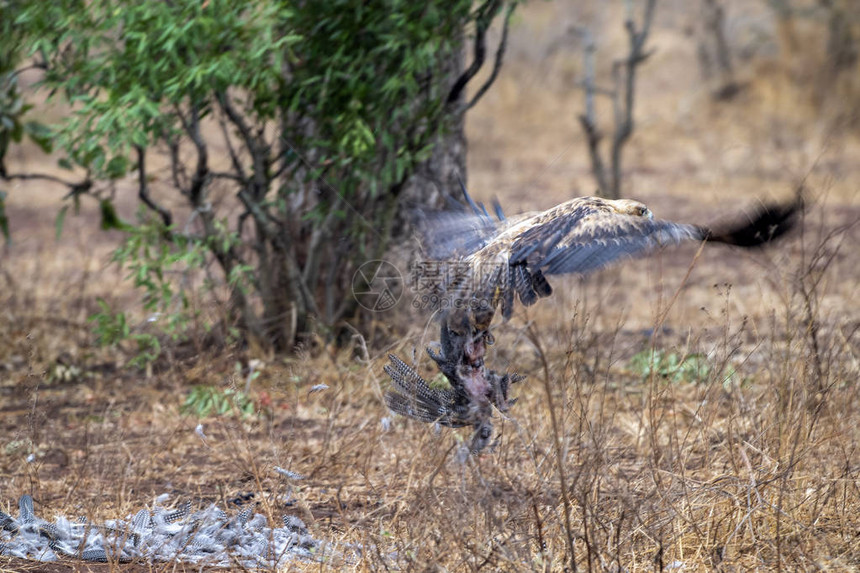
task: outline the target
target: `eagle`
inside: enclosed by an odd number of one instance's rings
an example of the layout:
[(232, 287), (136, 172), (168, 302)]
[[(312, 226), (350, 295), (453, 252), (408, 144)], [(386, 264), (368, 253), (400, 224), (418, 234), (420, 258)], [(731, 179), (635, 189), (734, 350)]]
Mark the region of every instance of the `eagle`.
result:
[(474, 202), (463, 187), (464, 198), (471, 211), (445, 211), (424, 215), (419, 232), (424, 261), (417, 268), (432, 262), (432, 269), (447, 264), (452, 269), (439, 277), (425, 301), (441, 315), (439, 350), (426, 349), (450, 384), (450, 389), (433, 388), (410, 366), (392, 354), (385, 370), (394, 384), (385, 396), (388, 407), (394, 412), (423, 421), (434, 421), (452, 427), (475, 426), (471, 449), (478, 452), (490, 442), (492, 408), (505, 412), (509, 406), (508, 391), (511, 384), (524, 378), (517, 374), (499, 374), (485, 366), (486, 348), (495, 342), (489, 328), (498, 309), (505, 320), (511, 317), (516, 300), (528, 307), (553, 293), (547, 277), (565, 274), (587, 275), (621, 260), (645, 256), (666, 247), (692, 242), (720, 243), (743, 248), (759, 247), (782, 236), (795, 225), (803, 205), (802, 190), (789, 202), (766, 204), (729, 223), (712, 227), (657, 219), (645, 204), (631, 199), (608, 199), (594, 196), (574, 198), (545, 211), (506, 217), (496, 202), (494, 219), (483, 205)]

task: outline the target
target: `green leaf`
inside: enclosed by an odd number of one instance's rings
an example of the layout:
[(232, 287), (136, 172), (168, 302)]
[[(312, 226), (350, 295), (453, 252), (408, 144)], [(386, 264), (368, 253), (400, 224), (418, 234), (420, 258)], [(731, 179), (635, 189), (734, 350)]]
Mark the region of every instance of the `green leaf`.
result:
[(108, 230), (115, 229), (123, 231), (129, 231), (133, 227), (119, 217), (112, 202), (108, 199), (103, 199), (100, 201), (101, 223), (101, 229), (106, 231)]
[(106, 167), (106, 173), (109, 178), (113, 179), (117, 179), (125, 175), (128, 170), (130, 162), (125, 156), (114, 156), (108, 163)]
[[(100, 190), (135, 168), (133, 145), (170, 150), (182, 147), (174, 156), (162, 161), (154, 156), (143, 176), (157, 178), (166, 203), (180, 210), (191, 205), (178, 187), (184, 185), (183, 168), (191, 169), (196, 146), (218, 149), (217, 114), (225, 102), (217, 94), (229, 97), (258, 149), (252, 153), (245, 136), (231, 138), (249, 179), (260, 184), (259, 210), (275, 224), (300, 220), (297, 237), (330, 220), (332, 235), (355, 239), (355, 253), (374, 252), (376, 239), (355, 221), (380, 219), (373, 215), (393, 181), (409, 177), (417, 161), (429, 156), (435, 134), (445, 129), (448, 80), (441, 71), (450, 55), (459, 53), (463, 33), (473, 29), (478, 12), (472, 0), (452, 0), (444, 3), (382, 2), (241, 2), (237, 0), (154, 2), (11, 2), (15, 13), (4, 28), (14, 32), (7, 59), (20, 61), (36, 52), (49, 69), (41, 84), (68, 113), (58, 120), (55, 134), (37, 121), (24, 124), (25, 135), (47, 151), (50, 144), (63, 155), (58, 164), (65, 169), (81, 168)], [(101, 227), (129, 233), (114, 258), (142, 291), (141, 303), (166, 315), (154, 328), (169, 326), (171, 336), (184, 329), (179, 319), (200, 305), (189, 304), (177, 277), (200, 269), (211, 255), (235, 249), (239, 254), (248, 251), (250, 235), (232, 232), (237, 219), (221, 203), (202, 196), (207, 206), (211, 203), (213, 221), (230, 216), (229, 224), (205, 233), (198, 246), (181, 245), (175, 232), (169, 241), (162, 225), (143, 218), (133, 226), (120, 219), (112, 201), (101, 201)], [(288, 201), (293, 190), (308, 189), (307, 183), (329, 188), (359, 207), (361, 217), (345, 216), (342, 208), (329, 218), (328, 190), (320, 194), (321, 207), (307, 213), (293, 211), (303, 202)], [(226, 281), (257, 298), (261, 263), (250, 255), (251, 266), (236, 265)], [(211, 184), (207, 178), (204, 194), (235, 194), (244, 184), (224, 176)], [(60, 236), (69, 210), (78, 208), (81, 193), (74, 193), (69, 208), (56, 213), (56, 236)], [(209, 169), (234, 170), (230, 162), (209, 158)], [(10, 139), (16, 123), (10, 119), (0, 138)], [(171, 189), (171, 167), (183, 182)], [(26, 101), (17, 102), (15, 109), (23, 114)], [(140, 353), (149, 353), (146, 340)]]
[(4, 237), (6, 244), (11, 244), (11, 238), (8, 224), (8, 220), (5, 209), (5, 198), (7, 197), (7, 193), (1, 190), (0, 191), (0, 232)]
[(67, 213), (69, 205), (64, 205), (59, 211), (55, 219), (55, 237), (58, 242), (61, 237), (64, 224), (65, 217)]
[(42, 123), (35, 121), (29, 121), (24, 124), (24, 130), (32, 141), (45, 153), (51, 153), (53, 149), (53, 139), (54, 135), (52, 130)]
[(16, 118), (11, 121), (12, 125), (10, 132), (11, 139), (16, 143), (20, 143), (22, 139), (24, 131), (23, 125)]

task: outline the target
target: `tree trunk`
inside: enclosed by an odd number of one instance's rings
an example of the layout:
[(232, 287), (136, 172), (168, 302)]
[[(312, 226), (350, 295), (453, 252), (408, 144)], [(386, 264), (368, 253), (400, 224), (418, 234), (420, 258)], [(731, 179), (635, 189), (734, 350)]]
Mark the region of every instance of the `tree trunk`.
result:
[(407, 181), (401, 193), (394, 228), (394, 239), (400, 238), (411, 230), (410, 221), (410, 211), (417, 209), (437, 209), (449, 207), (449, 198), (461, 200), (460, 181), (467, 183), (467, 166), (466, 162), (467, 144), (465, 135), (463, 115), (455, 120), (455, 125), (446, 133), (438, 137), (431, 157), (419, 166)]
[[(398, 238), (411, 230), (409, 211), (419, 208), (440, 209), (448, 206), (450, 198), (462, 199), (460, 192), (460, 183), (467, 184), (467, 143), (465, 135), (465, 112), (452, 110), (463, 110), (466, 99), (466, 90), (462, 90), (456, 102), (450, 102), (449, 108), (453, 111), (448, 129), (437, 138), (431, 157), (419, 166), (407, 181), (400, 193), (400, 200), (394, 228), (395, 233), (393, 238)], [(448, 59), (444, 66), (444, 73), (451, 87), (464, 71), (464, 56), (461, 50)]]
[(828, 11), (828, 29), (827, 52), (829, 61), (835, 76), (843, 71), (852, 69), (856, 63), (860, 54), (857, 41), (853, 33), (851, 11), (849, 4), (854, 2), (834, 0), (822, 0), (822, 4)]

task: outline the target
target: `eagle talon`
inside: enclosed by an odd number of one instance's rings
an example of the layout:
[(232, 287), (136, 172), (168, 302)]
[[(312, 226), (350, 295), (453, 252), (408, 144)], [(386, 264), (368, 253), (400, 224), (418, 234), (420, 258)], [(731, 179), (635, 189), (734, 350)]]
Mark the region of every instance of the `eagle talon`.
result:
[(426, 350), (427, 354), (436, 362), (441, 363), (447, 360), (443, 352), (439, 351), (439, 352), (434, 351), (431, 347), (427, 347)]
[(476, 424), (476, 428), (471, 441), (470, 450), (472, 454), (476, 454), (485, 448), (490, 442), (490, 438), (492, 437), (493, 427), (492, 423), (488, 420)]

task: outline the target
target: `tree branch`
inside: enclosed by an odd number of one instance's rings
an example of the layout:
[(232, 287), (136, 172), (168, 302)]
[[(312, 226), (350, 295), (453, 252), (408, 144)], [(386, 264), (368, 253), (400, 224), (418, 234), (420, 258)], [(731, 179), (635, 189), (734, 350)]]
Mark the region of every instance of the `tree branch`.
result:
[(247, 179), (245, 172), (238, 155), (232, 143), (232, 140), (229, 134), (223, 113), (218, 115), (218, 121), (231, 161), (233, 168), (240, 178), (246, 181)]
[[(612, 196), (616, 198), (621, 195), (621, 149), (632, 134), (634, 124), (633, 115), (635, 88), (636, 69), (650, 54), (643, 51), (644, 45), (650, 31), (656, 0), (647, 0), (641, 30), (637, 31), (633, 17), (632, 0), (628, 0), (628, 13), (625, 25), (629, 36), (630, 51), (626, 60), (622, 64), (627, 68), (622, 92), (621, 90), (620, 65), (616, 64), (614, 72), (618, 92), (614, 104), (616, 129), (613, 138), (611, 154), (612, 166)], [(623, 93), (624, 105), (621, 109), (619, 97)]]
[[(645, 52), (644, 48), (650, 29), (657, 0), (646, 0), (641, 30), (637, 30), (634, 18), (633, 0), (626, 0), (626, 16), (624, 24), (629, 40), (629, 51), (626, 58), (613, 62), (612, 73), (614, 90), (601, 90), (596, 87), (594, 65), (595, 44), (590, 31), (586, 28), (580, 29), (584, 44), (584, 79), (582, 83), (585, 94), (585, 112), (578, 117), (587, 138), (593, 173), (602, 195), (612, 198), (621, 197), (621, 153), (624, 145), (632, 134), (634, 126), (633, 117), (636, 71), (638, 66), (650, 56), (650, 52)], [(597, 93), (609, 95), (612, 99), (614, 130), (610, 150), (611, 173), (607, 172), (599, 147), (602, 136), (597, 124), (594, 100)], [(622, 69), (627, 72), (622, 78)]]
[(490, 76), (467, 105), (465, 109), (470, 109), (479, 101), (492, 85), (496, 79), (501, 68), (506, 48), (510, 21), (516, 5), (512, 3), (508, 7), (505, 14), (503, 27), (499, 45), (497, 49), (493, 68)]
[(197, 162), (195, 171), (192, 177), (189, 191), (189, 195), (195, 208), (201, 207), (203, 203), (205, 186), (209, 172), (208, 165), (208, 152), (206, 144), (200, 132), (199, 114), (199, 110), (196, 104), (192, 104), (191, 109), (190, 126), (189, 135), (197, 151)]
[(327, 241), (331, 235), (335, 220), (336, 215), (342, 201), (340, 196), (336, 195), (334, 203), (330, 205), (328, 214), (322, 223), (314, 226), (313, 230), (307, 251), (307, 257), (303, 272), (303, 281), (307, 284), (316, 284), (318, 276), (319, 263), (322, 252), (321, 248), (323, 241)]
[[(608, 190), (608, 184), (605, 166), (603, 162), (599, 147), (602, 135), (597, 125), (594, 101), (598, 88), (596, 87), (594, 59), (596, 49), (593, 36), (589, 28), (581, 28), (581, 33), (583, 37), (584, 49), (584, 76), (583, 84), (585, 99), (585, 113), (578, 117), (586, 135), (592, 167), (592, 171), (602, 194), (606, 194)], [(609, 92), (613, 97), (615, 92)]]
[(16, 77), (25, 72), (31, 70), (36, 70), (47, 71), (49, 66), (43, 61), (34, 61), (34, 62), (16, 69), (11, 72), (12, 76)]
[(264, 196), (268, 189), (267, 167), (268, 159), (268, 145), (261, 145), (262, 131), (255, 135), (252, 129), (245, 120), (241, 113), (236, 109), (229, 95), (225, 92), (220, 92), (216, 97), (221, 108), (227, 117), (237, 128), (251, 156), (253, 167), (252, 181), (254, 198), (258, 200)]
[(594, 97), (597, 90), (596, 86), (595, 67), (595, 55), (596, 49), (594, 39), (589, 28), (583, 28), (584, 54), (584, 62), (585, 78), (584, 82), (585, 98), (585, 115), (590, 125), (596, 127), (596, 123), (594, 101)]
[(141, 201), (150, 209), (158, 213), (167, 229), (172, 225), (172, 215), (170, 211), (153, 200), (150, 195), (147, 180), (145, 164), (145, 149), (139, 146), (135, 146), (138, 158), (138, 195)]
[(446, 100), (446, 105), (452, 105), (459, 100), (468, 82), (478, 73), (484, 62), (486, 54), (486, 33), (489, 26), (495, 16), (501, 7), (501, 0), (488, 0), (477, 9), (479, 14), (476, 19), (476, 32), (474, 44), (474, 55), (473, 60), (469, 67), (460, 75), (453, 85)]
[(68, 181), (58, 177), (49, 174), (29, 173), (11, 174), (7, 173), (3, 173), (0, 177), (6, 181), (19, 180), (39, 180), (48, 181), (68, 187), (71, 193), (76, 194), (85, 193), (91, 189), (93, 182), (88, 178), (80, 182), (76, 182)]
[[(171, 163), (171, 176), (174, 186), (185, 196), (189, 196), (188, 183), (188, 177), (186, 172), (184, 163), (180, 160), (180, 143), (179, 139), (166, 132), (163, 135), (168, 145)], [(174, 112), (182, 124), (184, 129), (188, 132), (188, 123), (178, 106), (174, 106)]]
[(253, 152), (256, 147), (256, 143), (251, 128), (233, 104), (231, 99), (227, 93), (223, 92), (216, 95), (217, 100), (222, 110), (228, 118), (236, 127), (249, 150)]
[(241, 177), (241, 176), (231, 172), (212, 171), (210, 174), (211, 177), (219, 179), (224, 179), (236, 182), (242, 184), (246, 183), (246, 180)]
[(592, 172), (597, 182), (601, 194), (606, 194), (608, 189), (605, 166), (603, 162), (599, 147), (602, 135), (594, 123), (590, 120), (586, 114), (580, 114), (579, 120), (586, 135), (592, 167)]
[(311, 292), (302, 277), (297, 263), (287, 248), (283, 235), (275, 225), (271, 218), (247, 191), (243, 189), (238, 193), (238, 197), (265, 235), (277, 246), (283, 257), (282, 263), (286, 265), (287, 275), (291, 287), (300, 298), (296, 298), (296, 302), (303, 304), (310, 312), (319, 315), (315, 301)]

